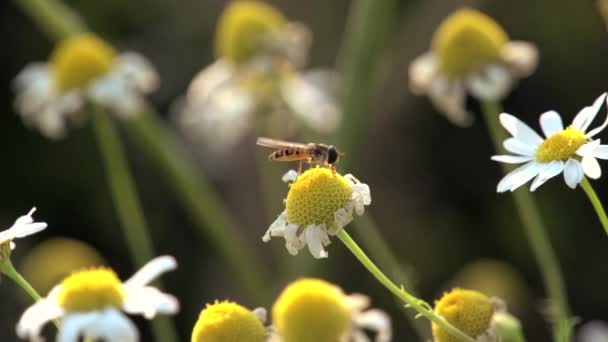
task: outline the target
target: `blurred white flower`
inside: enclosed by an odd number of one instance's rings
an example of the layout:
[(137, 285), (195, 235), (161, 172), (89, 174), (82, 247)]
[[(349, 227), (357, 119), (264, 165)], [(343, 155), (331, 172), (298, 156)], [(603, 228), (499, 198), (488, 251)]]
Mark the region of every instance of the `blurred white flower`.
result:
[(159, 85), (158, 75), (149, 62), (141, 55), (131, 52), (118, 55), (111, 46), (91, 33), (84, 33), (66, 39), (57, 46), (52, 54), (48, 63), (30, 63), (15, 79), (13, 85), (16, 92), (15, 108), (27, 125), (32, 126), (49, 138), (56, 139), (65, 137), (68, 122), (78, 123), (86, 117), (83, 112), (86, 105), (90, 103), (104, 107), (121, 118), (129, 118), (137, 115), (138, 110), (142, 109), (143, 101), (142, 95), (154, 91)]
[(589, 127), (606, 100), (606, 92), (596, 99), (592, 106), (585, 107), (576, 116), (569, 127), (564, 128), (560, 115), (554, 111), (543, 113), (540, 117), (540, 125), (545, 135), (544, 139), (527, 125), (512, 115), (504, 113), (499, 116), (502, 126), (513, 136), (503, 142), (504, 149), (516, 155), (498, 155), (490, 158), (495, 161), (512, 164), (526, 163), (505, 176), (497, 185), (497, 192), (513, 191), (534, 178), (530, 190), (534, 191), (548, 180), (563, 172), (566, 184), (573, 189), (580, 183), (585, 175), (595, 180), (601, 176), (601, 169), (597, 159), (608, 159), (608, 145), (600, 145), (600, 140), (592, 138), (608, 126), (608, 114), (603, 124), (589, 131)]
[(22, 238), (36, 233), (46, 228), (47, 224), (43, 222), (35, 222), (32, 216), (36, 209), (34, 206), (27, 214), (22, 216), (17, 219), (11, 227), (6, 230), (0, 232), (0, 245), (4, 245), (8, 242), (11, 250), (15, 248), (14, 239), (18, 238)]
[(580, 328), (577, 335), (578, 336), (577, 341), (580, 342), (608, 342), (608, 323), (604, 321), (595, 320), (584, 324)]
[(35, 303), (26, 310), (17, 324), (17, 333), (19, 337), (36, 342), (43, 340), (40, 334), (42, 327), (51, 320), (60, 319), (61, 327), (57, 336), (57, 342), (77, 342), (82, 337), (111, 342), (127, 342), (139, 340), (139, 334), (135, 326), (120, 310), (133, 314), (140, 314), (151, 320), (157, 313), (174, 314), (179, 310), (179, 302), (172, 296), (147, 285), (160, 275), (177, 267), (175, 259), (170, 256), (162, 256), (151, 260), (123, 284), (112, 270), (105, 268), (86, 269), (72, 274), (52, 289), (47, 297)]

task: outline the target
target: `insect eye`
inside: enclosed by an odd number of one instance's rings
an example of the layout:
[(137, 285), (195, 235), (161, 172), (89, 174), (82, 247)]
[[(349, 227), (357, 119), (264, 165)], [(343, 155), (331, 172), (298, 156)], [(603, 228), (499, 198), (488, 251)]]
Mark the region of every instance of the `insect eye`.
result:
[(332, 164), (333, 164), (337, 161), (338, 157), (338, 153), (336, 149), (332, 146), (330, 146), (330, 147), (328, 150), (328, 154), (327, 163)]

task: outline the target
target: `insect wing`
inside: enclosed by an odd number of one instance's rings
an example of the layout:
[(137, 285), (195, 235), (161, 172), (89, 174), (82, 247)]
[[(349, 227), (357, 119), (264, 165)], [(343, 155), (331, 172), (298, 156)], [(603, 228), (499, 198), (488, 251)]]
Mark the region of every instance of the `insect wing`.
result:
[(273, 148), (278, 149), (305, 149), (309, 146), (302, 143), (292, 142), (274, 139), (263, 137), (259, 137), (257, 140), (257, 145), (265, 147)]

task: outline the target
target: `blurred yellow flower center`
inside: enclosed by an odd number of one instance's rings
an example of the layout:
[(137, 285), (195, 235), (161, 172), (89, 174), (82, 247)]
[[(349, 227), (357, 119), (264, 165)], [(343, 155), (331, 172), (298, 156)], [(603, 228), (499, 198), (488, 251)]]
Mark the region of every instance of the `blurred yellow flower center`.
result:
[(76, 272), (64, 279), (61, 284), (62, 287), (58, 297), (58, 301), (60, 306), (67, 311), (72, 312), (80, 312), (98, 310), (108, 307), (119, 307), (123, 304), (124, 294), (121, 282), (117, 276), (112, 270), (104, 268), (97, 268)]
[(493, 19), (478, 11), (471, 9), (460, 9), (446, 18), (435, 32), (432, 43), (432, 48), (438, 57), (442, 72), (454, 78), (460, 78), (498, 60), (502, 49), (509, 39), (506, 33)]
[(84, 33), (66, 39), (59, 43), (53, 52), (50, 58), (50, 63), (52, 71), (58, 87), (61, 92), (84, 87), (91, 81), (108, 72), (116, 56), (116, 51), (107, 43), (95, 35), (90, 33)]
[(341, 289), (329, 283), (319, 279), (301, 279), (292, 283), (284, 290), (275, 303), (272, 310), (273, 321), (282, 342), (316, 342), (320, 341), (337, 342), (347, 332), (351, 319), (351, 313), (347, 305), (346, 299)]
[(247, 0), (242, 0), (238, 1), (233, 1), (224, 11), (219, 19), (216, 31), (215, 44), (217, 56), (223, 58), (237, 62), (242, 62), (255, 55), (268, 34), (280, 30), (287, 21), (280, 12), (271, 6), (262, 2)]
[(561, 160), (566, 160), (574, 156), (577, 150), (586, 142), (586, 138), (584, 132), (573, 127), (571, 125), (565, 129), (552, 135), (542, 142), (538, 148), (536, 154), (536, 160), (540, 162), (547, 162)]
[(345, 206), (346, 202), (350, 200), (352, 196), (352, 186), (343, 176), (326, 168), (317, 167), (308, 170), (301, 174), (291, 186), (286, 199), (286, 208), (288, 221), (303, 226), (307, 226), (313, 224), (322, 224), (331, 225), (334, 221), (334, 213), (339, 209)]
[[(481, 293), (476, 291), (460, 289), (454, 289), (448, 293), (435, 303), (435, 312), (443, 317), (450, 323), (463, 332), (472, 337), (475, 338), (483, 334), (489, 328), (494, 310), (493, 306), (489, 298)], [(435, 342), (456, 342), (460, 341), (458, 338), (443, 330), (433, 323), (432, 328)]]
[(208, 304), (206, 308), (200, 313), (199, 318), (194, 327), (191, 340), (193, 342), (222, 342), (226, 341), (235, 342), (263, 342), (265, 339), (266, 332), (262, 323), (253, 312), (235, 303), (226, 301), (220, 302), (216, 302), (213, 304)]

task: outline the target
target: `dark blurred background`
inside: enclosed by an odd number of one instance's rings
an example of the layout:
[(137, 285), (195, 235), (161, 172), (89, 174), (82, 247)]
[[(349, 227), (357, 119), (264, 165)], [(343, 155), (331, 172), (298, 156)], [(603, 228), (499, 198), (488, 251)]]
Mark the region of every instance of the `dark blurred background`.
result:
[[(581, 107), (588, 105), (607, 88), (608, 32), (592, 1), (551, 0), (477, 1), (400, 1), (395, 23), (386, 41), (368, 113), (371, 119), (360, 151), (346, 151), (357, 158), (351, 172), (371, 187), (373, 203), (369, 210), (379, 224), (380, 230), (401, 262), (411, 266), (420, 295), (430, 303), (452, 285), (484, 288), (509, 297), (512, 310), (521, 318), (529, 341), (549, 341), (549, 327), (543, 322), (545, 290), (509, 194), (496, 195), (495, 187), (501, 176), (499, 166), (488, 159), (494, 152), (475, 101), (469, 102), (478, 119), (471, 128), (463, 129), (452, 126), (432, 108), (427, 98), (412, 96), (407, 87), (407, 66), (414, 58), (427, 50), (435, 28), (445, 16), (461, 6), (472, 6), (494, 17), (514, 39), (536, 42), (540, 51), (540, 67), (532, 77), (523, 80), (504, 103), (505, 111), (515, 114), (538, 129), (537, 116), (548, 109), (558, 110), (568, 123)], [(30, 250), (43, 241), (56, 236), (71, 237), (91, 245), (124, 280), (134, 272), (115, 213), (91, 128), (71, 129), (68, 138), (54, 143), (25, 128), (13, 109), (12, 79), (29, 61), (46, 60), (54, 44), (10, 1), (0, 3), (3, 49), (0, 73), (0, 146), (4, 146), (2, 173), (0, 177), (0, 222), (5, 228), (35, 205), (38, 209), (35, 217), (50, 224), (44, 233), (19, 241), (12, 259), (19, 269)], [(119, 0), (97, 1), (71, 0), (66, 2), (84, 18), (91, 29), (120, 48), (142, 52), (158, 67), (162, 82), (161, 89), (150, 99), (165, 116), (175, 98), (182, 95), (194, 74), (214, 60), (213, 37), (216, 21), (227, 1), (123, 1)], [(273, 304), (253, 302), (243, 295), (213, 246), (198, 239), (191, 222), (162, 176), (127, 138), (127, 145), (132, 169), (158, 254), (173, 254), (179, 261), (179, 270), (163, 277), (168, 291), (178, 296), (183, 307), (176, 319), (183, 340), (188, 340), (193, 325), (203, 305), (216, 299), (231, 299), (251, 308)], [(584, 322), (594, 319), (608, 320), (608, 276), (604, 262), (608, 260), (608, 241), (582, 190), (572, 191), (557, 177), (535, 193), (564, 271), (572, 311)], [(256, 159), (266, 157), (255, 148), (253, 135), (222, 162), (200, 158), (193, 144), (190, 151), (229, 207), (247, 240), (271, 267), (282, 263), (279, 259), (290, 258), (278, 240), (263, 245), (261, 237), (273, 219), (261, 205), (265, 190), (257, 184)], [(372, 297), (373, 305), (388, 311), (394, 319), (395, 341), (413, 341), (415, 334), (389, 295), (337, 241), (328, 247), (330, 258), (267, 280), (267, 285), (278, 294), (285, 284), (299, 276), (320, 276), (341, 286), (347, 292), (362, 292)], [(306, 23), (315, 32), (310, 63), (311, 67), (336, 67), (350, 0), (272, 1), (289, 18)], [(0, 283), (0, 341), (13, 341), (15, 322), (29, 302), (7, 278)], [(605, 178), (592, 182), (602, 199), (608, 200)], [(305, 250), (296, 258), (306, 260), (312, 257)]]

